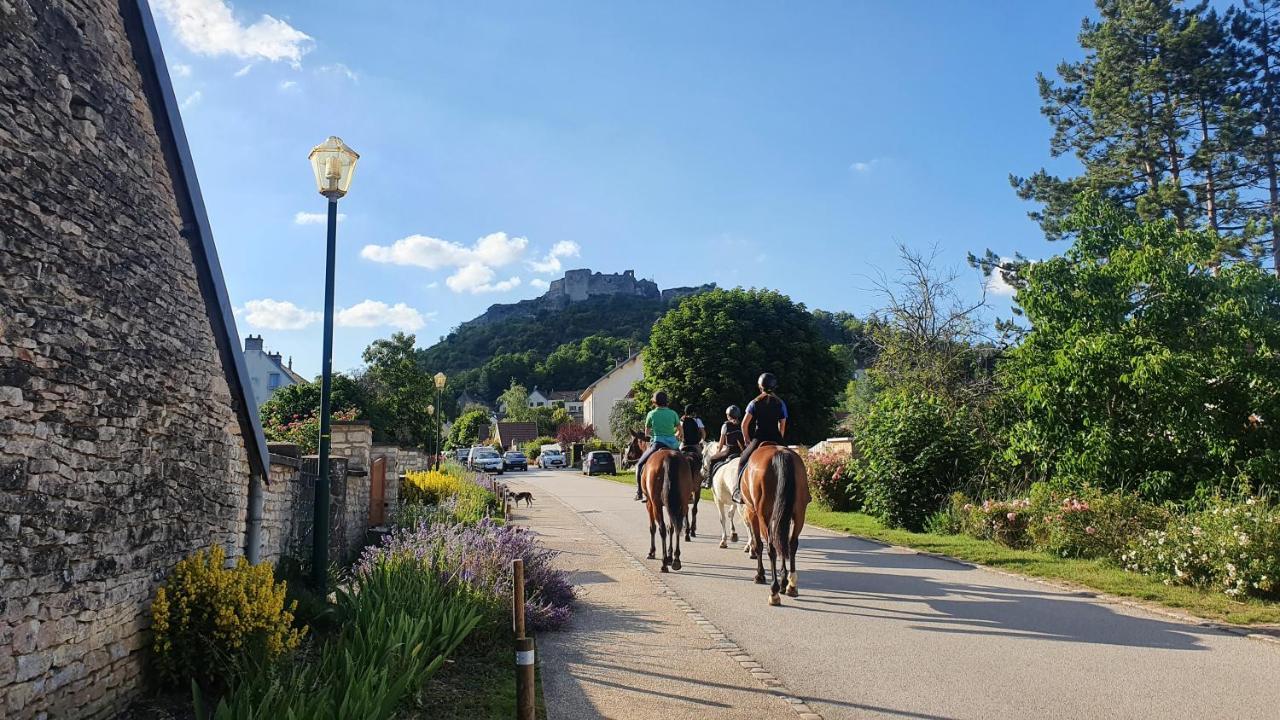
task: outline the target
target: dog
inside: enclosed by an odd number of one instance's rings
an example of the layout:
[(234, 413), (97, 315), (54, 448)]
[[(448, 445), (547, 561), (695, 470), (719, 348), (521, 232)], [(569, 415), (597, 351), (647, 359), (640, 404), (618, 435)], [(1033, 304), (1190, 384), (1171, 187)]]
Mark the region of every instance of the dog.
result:
[(521, 500), (525, 501), (527, 507), (532, 505), (533, 497), (532, 492), (524, 492), (514, 493), (512, 498), (517, 507)]

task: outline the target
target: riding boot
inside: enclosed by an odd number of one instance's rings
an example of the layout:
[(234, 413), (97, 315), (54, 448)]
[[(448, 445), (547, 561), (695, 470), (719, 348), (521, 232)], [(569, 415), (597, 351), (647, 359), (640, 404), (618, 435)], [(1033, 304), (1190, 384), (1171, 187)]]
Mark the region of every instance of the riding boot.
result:
[(741, 494), (741, 475), (739, 475), (732, 492), (732, 499), (734, 503), (743, 505), (744, 501)]

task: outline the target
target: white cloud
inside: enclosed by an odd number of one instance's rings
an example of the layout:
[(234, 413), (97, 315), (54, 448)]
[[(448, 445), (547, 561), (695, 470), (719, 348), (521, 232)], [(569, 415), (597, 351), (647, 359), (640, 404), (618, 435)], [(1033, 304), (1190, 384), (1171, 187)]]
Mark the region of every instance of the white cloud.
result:
[(243, 58), (263, 59), (274, 62), (283, 60), (298, 66), (303, 55), (313, 47), (312, 38), (283, 21), (265, 14), (251, 25), (245, 25), (236, 19), (229, 4), (224, 0), (155, 0), (154, 5), (172, 26), (179, 40), (191, 51), (211, 56), (228, 55)]
[(438, 287), (439, 285), (438, 281), (432, 281), (426, 285), (427, 290), (428, 289), (434, 289)]
[(425, 324), (426, 318), (417, 310), (401, 302), (392, 306), (386, 303), (367, 299), (353, 306), (338, 311), (335, 317), (337, 325), (348, 327), (369, 327), (388, 326), (408, 331), (416, 330)]
[(865, 161), (858, 161), (854, 162), (850, 165), (850, 169), (855, 172), (862, 174), (868, 173), (882, 161), (877, 158)]
[(472, 264), (480, 264), (491, 268), (505, 266), (520, 260), (527, 248), (528, 240), (522, 237), (509, 238), (505, 232), (496, 232), (479, 239), (469, 248), (457, 243), (421, 235), (411, 235), (396, 241), (391, 246), (367, 245), (361, 250), (361, 257), (376, 262), (423, 267), (432, 270), (450, 267), (461, 267)]
[[(298, 225), (325, 224), (327, 221), (327, 214), (322, 212), (306, 212), (298, 211), (294, 217), (294, 223)], [(340, 223), (345, 221), (346, 217), (345, 213), (338, 213), (337, 220)]]
[(181, 103), (181, 108), (186, 109), (200, 102), (203, 96), (201, 91), (197, 90), (186, 97)]
[(192, 72), (191, 66), (186, 64), (175, 64), (170, 69), (172, 77), (187, 77), (191, 76)]
[(354, 83), (359, 81), (359, 75), (349, 67), (342, 63), (334, 63), (319, 67), (320, 72), (332, 74), (349, 80)]
[(290, 81), (286, 80), (279, 83), (280, 90), (284, 91), (288, 91), (293, 89), (297, 87), (297, 81)]
[[(1015, 294), (1016, 288), (1011, 285), (1004, 279), (1003, 275), (998, 268), (994, 268), (985, 280), (985, 288), (988, 293), (995, 295), (1011, 296)], [(1014, 258), (1000, 257), (1001, 264), (1013, 262)]]
[(529, 281), (529, 285), (534, 288), (539, 289), (546, 289), (549, 287), (549, 283), (547, 281), (540, 278), (534, 278)]
[(481, 263), (473, 262), (461, 267), (452, 275), (445, 279), (446, 285), (452, 290), (459, 293), (466, 292), (474, 294), (480, 293), (503, 292), (508, 291), (520, 285), (521, 280), (518, 276), (513, 276), (504, 281), (493, 282), (496, 275), (495, 271), (490, 267)]
[(580, 254), (581, 247), (576, 243), (571, 241), (561, 241), (556, 243), (543, 260), (533, 260), (528, 262), (529, 267), (535, 272), (544, 273), (557, 273), (562, 269), (561, 258), (576, 257)]
[(290, 302), (271, 299), (248, 300), (244, 307), (237, 310), (237, 314), (243, 313), (249, 325), (259, 328), (274, 330), (297, 330), (305, 328), (321, 318), (321, 313), (302, 309)]
[(252, 69), (253, 65), (251, 63), (245, 65), (236, 71), (233, 75), (234, 77), (238, 78), (246, 76)]

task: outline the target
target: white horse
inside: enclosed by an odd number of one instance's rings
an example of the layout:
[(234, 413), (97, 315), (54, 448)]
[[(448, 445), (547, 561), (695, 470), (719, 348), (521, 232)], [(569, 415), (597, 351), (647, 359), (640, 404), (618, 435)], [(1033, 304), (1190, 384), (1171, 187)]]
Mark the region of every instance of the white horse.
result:
[[(713, 497), (718, 509), (722, 530), (720, 548), (727, 548), (729, 542), (738, 542), (739, 538), (732, 520), (738, 509), (732, 498), (733, 485), (737, 473), (739, 460), (735, 457), (718, 469), (712, 479)], [(707, 477), (711, 470), (709, 459), (721, 450), (718, 442), (710, 442), (705, 445), (702, 455), (703, 467), (703, 477)]]

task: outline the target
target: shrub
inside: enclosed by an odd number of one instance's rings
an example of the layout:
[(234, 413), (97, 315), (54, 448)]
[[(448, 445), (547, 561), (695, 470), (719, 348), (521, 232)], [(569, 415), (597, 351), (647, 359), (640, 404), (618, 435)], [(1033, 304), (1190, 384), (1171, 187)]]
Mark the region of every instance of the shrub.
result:
[(534, 532), (515, 526), (505, 526), (486, 519), (473, 526), (436, 524), (398, 530), (383, 540), (382, 546), (367, 548), (355, 567), (355, 575), (367, 573), (388, 558), (407, 557), (429, 560), (436, 572), (449, 581), (466, 584), (501, 626), (510, 605), (513, 559), (523, 559), (526, 587), (526, 617), (529, 627), (536, 630), (558, 627), (568, 620), (576, 594), (565, 573), (552, 565), (557, 553), (540, 546)]
[(1115, 558), (1126, 550), (1133, 539), (1151, 530), (1164, 527), (1169, 517), (1167, 511), (1144, 501), (1134, 493), (1106, 493), (1087, 487), (1078, 492), (1055, 490), (1042, 482), (1032, 486), (1031, 499), (1034, 509), (1028, 530), (1034, 548), (1061, 556), (1090, 558), (1107, 557)]
[[(306, 416), (295, 414), (289, 418), (273, 419), (263, 424), (264, 435), (270, 441), (296, 444), (304, 455), (317, 453), (319, 433), (319, 412), (317, 410)], [(332, 420), (355, 420), (359, 418), (359, 411), (354, 408), (342, 411), (332, 413)]]
[(275, 582), (270, 564), (249, 565), (244, 558), (238, 558), (233, 568), (224, 567), (226, 554), (219, 546), (191, 556), (178, 562), (165, 584), (158, 589), (151, 607), (154, 667), (163, 685), (175, 685), (196, 677), (209, 679), (217, 683), (228, 681), (235, 668), (245, 662), (273, 660), (297, 648), (305, 630), (293, 628), (293, 614), (297, 602), (285, 606), (286, 584)]
[(500, 505), (495, 495), (474, 482), (473, 476), (454, 466), (446, 466), (445, 470), (406, 473), (401, 489), (402, 508), (397, 517), (397, 523), (406, 526), (419, 522), (415, 514), (434, 517), (435, 512), (424, 509), (427, 505), (441, 510), (455, 522), (474, 523), (499, 511)]
[(861, 510), (863, 499), (860, 490), (861, 486), (850, 482), (854, 474), (851, 457), (845, 453), (828, 451), (808, 454), (805, 459), (809, 485), (815, 499), (832, 510), (840, 511)]
[(548, 436), (541, 436), (525, 443), (523, 447), (526, 454), (530, 461), (536, 461), (539, 456), (543, 445), (557, 444), (556, 438)]
[(1122, 559), (1127, 570), (1157, 575), (1167, 584), (1180, 584), (1219, 590), (1230, 596), (1280, 597), (1280, 507), (1255, 498), (1249, 498), (1241, 502), (1213, 501), (1207, 510), (1174, 517), (1164, 529), (1149, 532), (1136, 541)]
[[(248, 673), (217, 706), (212, 717), (218, 720), (237, 720), (244, 718), (358, 718), (375, 720), (392, 717), (408, 696), (444, 663), (445, 658), (472, 632), (481, 619), (481, 611), (467, 587), (449, 584), (433, 569), (429, 558), (399, 555), (382, 557), (354, 577), (349, 588), (337, 590), (337, 611), (342, 623), (342, 633), (326, 642), (312, 661), (278, 665), (265, 664)], [(201, 697), (196, 692), (197, 717), (206, 718)]]
[(1029, 499), (1016, 499), (1005, 501), (984, 501), (980, 504), (969, 501), (963, 494), (952, 494), (951, 511), (958, 519), (959, 529), (964, 533), (977, 538), (991, 540), (1011, 548), (1024, 548), (1030, 545), (1028, 527), (1032, 519), (1032, 505)]
[(961, 417), (933, 393), (892, 390), (878, 396), (863, 424), (859, 438), (860, 457), (855, 461), (858, 482), (866, 489), (865, 507), (867, 511), (893, 526), (919, 531), (928, 517), (941, 507), (948, 494), (959, 488), (972, 469), (976, 448), (973, 436)]

